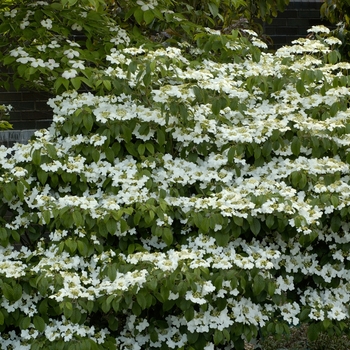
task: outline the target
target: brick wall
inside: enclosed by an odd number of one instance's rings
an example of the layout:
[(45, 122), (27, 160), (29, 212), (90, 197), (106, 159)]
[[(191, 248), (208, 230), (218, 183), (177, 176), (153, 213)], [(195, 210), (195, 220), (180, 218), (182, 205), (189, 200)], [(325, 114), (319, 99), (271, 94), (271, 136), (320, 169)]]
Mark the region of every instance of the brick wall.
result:
[(311, 28), (314, 25), (318, 25), (322, 24), (329, 27), (331, 25), (320, 17), (320, 8), (322, 4), (323, 0), (305, 0), (303, 1), (291, 1), (284, 12), (280, 13), (277, 18), (275, 18), (271, 24), (265, 24), (264, 29), (265, 33), (272, 38), (274, 46), (271, 48), (276, 49), (284, 45), (289, 45), (294, 40), (307, 35), (307, 29)]
[(10, 115), (11, 116), (10, 121), (14, 129), (18, 130), (29, 129), (39, 129), (48, 127), (52, 119), (52, 112), (47, 103), (47, 101), (50, 96), (46, 93), (26, 91), (9, 91), (0, 90), (0, 104), (11, 105), (13, 108)]

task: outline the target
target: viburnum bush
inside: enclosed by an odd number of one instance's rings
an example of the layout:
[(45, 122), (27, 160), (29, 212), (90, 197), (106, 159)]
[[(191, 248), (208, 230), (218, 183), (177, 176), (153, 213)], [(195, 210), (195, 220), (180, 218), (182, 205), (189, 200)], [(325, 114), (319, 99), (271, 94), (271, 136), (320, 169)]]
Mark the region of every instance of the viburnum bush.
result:
[[(264, 0), (257, 4), (250, 0), (223, 0), (187, 1), (153, 0), (145, 2), (141, 0), (118, 1), (110, 0), (58, 0), (42, 1), (4, 0), (0, 5), (0, 86), (8, 89), (13, 86), (17, 89), (23, 86), (57, 93), (61, 93), (70, 89), (96, 91), (101, 94), (112, 89), (103, 77), (96, 74), (101, 66), (106, 66), (106, 56), (112, 48), (139, 47), (144, 44), (153, 47), (166, 41), (168, 45), (176, 45), (179, 41), (191, 44), (201, 41), (204, 48), (208, 53), (213, 47), (217, 50), (226, 44), (226, 40), (207, 40), (203, 33), (204, 29), (219, 30), (226, 34), (231, 34), (232, 30), (242, 28), (259, 30), (256, 19), (269, 21), (288, 4), (289, 0)], [(12, 74), (7, 74), (10, 67)]]
[[(349, 63), (339, 62), (339, 40), (328, 36), (328, 29), (321, 26), (313, 27), (314, 39), (300, 39), (273, 54), (260, 52), (261, 42), (251, 30), (234, 30), (226, 35), (217, 29), (198, 26), (196, 40), (145, 40), (145, 45), (135, 46), (139, 33), (115, 28), (115, 32), (123, 33), (123, 42), (106, 49), (106, 56), (90, 70), (88, 60), (75, 70), (101, 88), (84, 92), (68, 91), (48, 101), (55, 115), (51, 127), (37, 132), (27, 145), (15, 144), (12, 148), (0, 147), (0, 245), (0, 349), (244, 349), (244, 342), (262, 334), (281, 334), (289, 331), (289, 327), (304, 322), (309, 324), (308, 334), (311, 341), (321, 332), (340, 334), (348, 329), (350, 289), (349, 243), (350, 161)], [(157, 1), (139, 3), (141, 10), (157, 9)], [(22, 63), (28, 69), (33, 61)]]

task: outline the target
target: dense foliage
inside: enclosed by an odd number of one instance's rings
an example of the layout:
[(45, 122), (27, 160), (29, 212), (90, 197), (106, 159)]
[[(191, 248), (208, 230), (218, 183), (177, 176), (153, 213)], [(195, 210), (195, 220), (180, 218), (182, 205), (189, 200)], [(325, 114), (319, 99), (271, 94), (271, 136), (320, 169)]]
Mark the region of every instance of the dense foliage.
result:
[(325, 0), (321, 7), (321, 15), (325, 18), (331, 23), (335, 25), (335, 27), (332, 34), (342, 41), (342, 45), (339, 47), (339, 51), (342, 55), (343, 59), (349, 61), (350, 59), (350, 31), (349, 33), (350, 25), (350, 2), (347, 0)]
[[(33, 45), (10, 48), (6, 63), (25, 77), (36, 85), (47, 84), (50, 89), (67, 90), (49, 101), (55, 117), (51, 128), (38, 131), (27, 145), (16, 144), (12, 148), (0, 147), (0, 277), (0, 349), (243, 349), (244, 341), (256, 337), (260, 329), (263, 334), (289, 332), (289, 326), (307, 322), (310, 339), (315, 339), (321, 331), (337, 334), (347, 331), (350, 282), (349, 243), (350, 164), (349, 63), (340, 62), (336, 49), (341, 43), (323, 26), (312, 27), (315, 39), (301, 39), (273, 54), (259, 52), (263, 44), (252, 30), (233, 30), (226, 34), (217, 29), (196, 25), (196, 37), (192, 40), (170, 38), (158, 40), (143, 38), (141, 29), (123, 28), (114, 23), (113, 27), (96, 25), (101, 32), (98, 59), (94, 60), (87, 46), (60, 35), (54, 47), (38, 48)], [(48, 26), (48, 18), (39, 17), (43, 7), (74, 5), (75, 1), (63, 1), (64, 5), (39, 1), (36, 5), (35, 28)], [(104, 17), (104, 9), (85, 7), (86, 16)], [(141, 4), (139, 9), (157, 14), (157, 1)], [(53, 50), (57, 50), (59, 61), (49, 61)], [(91, 91), (68, 90), (75, 84)], [(11, 10), (3, 15), (11, 18)]]
[[(227, 43), (217, 40), (208, 43), (203, 33), (205, 27), (231, 35), (231, 30), (241, 28), (258, 30), (258, 20), (269, 20), (285, 7), (289, 0), (266, 0), (257, 2), (249, 0), (228, 0), (184, 1), (156, 0), (145, 2), (138, 0), (123, 1), (105, 0), (85, 0), (35, 1), (9, 0), (0, 4), (0, 66), (1, 70), (0, 85), (8, 88), (13, 85), (17, 88), (24, 85), (43, 90), (62, 92), (73, 88), (95, 90), (106, 87), (101, 79), (96, 80), (92, 72), (102, 65), (106, 65), (105, 57), (113, 47), (151, 45), (166, 43), (171, 46), (179, 42), (195, 44), (208, 53), (212, 47), (220, 49)], [(13, 74), (8, 74), (6, 67), (10, 67)]]

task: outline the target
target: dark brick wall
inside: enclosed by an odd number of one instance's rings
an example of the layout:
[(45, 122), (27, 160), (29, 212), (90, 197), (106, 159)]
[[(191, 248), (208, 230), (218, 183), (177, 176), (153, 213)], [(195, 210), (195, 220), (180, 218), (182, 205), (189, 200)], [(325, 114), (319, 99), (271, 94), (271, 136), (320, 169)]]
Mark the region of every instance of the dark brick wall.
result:
[(47, 100), (51, 97), (47, 93), (26, 91), (8, 91), (0, 90), (0, 104), (11, 105), (13, 109), (10, 114), (10, 121), (13, 126), (13, 129), (19, 130), (28, 129), (40, 129), (48, 127), (50, 125), (52, 118), (52, 112), (50, 108), (47, 104)]
[(331, 25), (325, 20), (321, 19), (320, 13), (320, 9), (322, 2), (311, 1), (305, 2), (307, 1), (301, 2), (290, 2), (285, 11), (279, 14), (277, 18), (275, 18), (271, 24), (265, 24), (264, 27), (265, 32), (273, 41), (273, 49), (276, 49), (284, 45), (290, 45), (292, 41), (301, 37), (305, 37), (308, 33), (306, 31), (314, 25), (324, 25), (329, 27)]

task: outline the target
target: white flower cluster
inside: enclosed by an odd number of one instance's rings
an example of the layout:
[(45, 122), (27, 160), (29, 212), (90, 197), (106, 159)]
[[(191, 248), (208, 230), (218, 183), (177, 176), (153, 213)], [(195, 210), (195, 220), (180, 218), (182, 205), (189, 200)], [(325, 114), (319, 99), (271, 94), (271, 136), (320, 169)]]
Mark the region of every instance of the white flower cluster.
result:
[[(15, 302), (2, 295), (0, 305), (10, 315), (17, 312), (33, 317), (41, 310), (37, 307), (44, 298), (63, 310), (67, 304), (87, 319), (80, 324), (65, 317), (50, 317), (43, 331), (37, 331), (32, 323), (24, 331), (0, 335), (6, 346), (24, 346), (41, 337), (51, 342), (85, 338), (102, 345), (110, 336), (119, 349), (186, 348), (190, 334), (220, 331), (234, 332), (235, 325), (249, 326), (253, 333), (277, 317), (289, 324), (298, 324), (300, 313), (307, 309), (311, 320), (344, 320), (349, 318), (349, 255), (350, 226), (346, 221), (350, 200), (350, 170), (348, 165), (350, 112), (347, 103), (349, 96), (347, 85), (340, 82), (347, 77), (349, 65), (340, 63), (336, 67), (323, 63), (320, 57), (329, 52), (332, 42), (304, 39), (291, 48), (280, 49), (275, 55), (263, 53), (258, 63), (248, 58), (241, 63), (218, 63), (213, 60), (193, 63), (180, 49), (168, 47), (152, 51), (143, 47), (111, 50), (105, 78), (124, 80), (134, 94), (140, 89), (140, 99), (134, 99), (126, 92), (117, 96), (98, 96), (88, 93), (69, 92), (49, 100), (56, 116), (50, 129), (36, 132), (35, 138), (26, 145), (17, 144), (10, 149), (0, 148), (1, 187), (7, 190), (2, 202), (13, 214), (4, 225), (0, 239), (5, 241), (16, 232), (32, 237), (42, 226), (46, 231), (44, 237), (35, 238), (31, 248), (0, 248), (0, 279), (20, 281), (28, 276), (40, 276), (31, 285), (39, 290), (29, 295), (25, 289)], [(105, 315), (115, 312), (122, 322), (112, 330), (97, 325), (88, 328), (93, 307), (102, 309)], [(62, 52), (73, 68), (62, 73), (66, 79), (74, 77), (78, 69), (83, 69), (79, 48), (70, 45)], [(10, 53), (18, 60), (30, 59), (22, 47)], [(137, 1), (145, 12), (157, 3)], [(150, 314), (165, 318), (151, 325)], [(213, 343), (208, 339), (204, 349), (214, 349)], [(128, 67), (137, 61), (135, 72), (128, 71)], [(297, 84), (302, 74), (304, 87)], [(117, 37), (125, 35), (121, 30), (116, 30)], [(147, 84), (143, 80), (148, 74), (151, 82)], [(47, 65), (37, 59), (34, 64)]]

